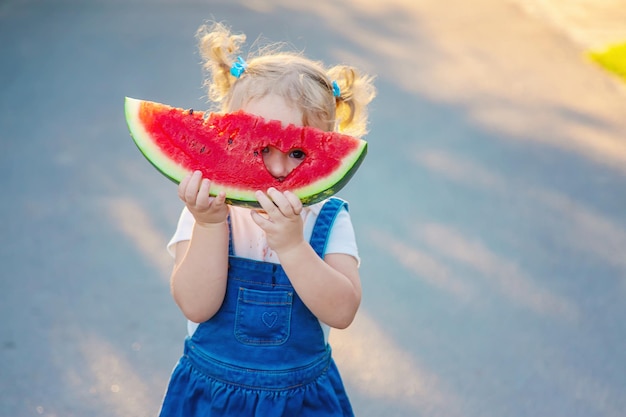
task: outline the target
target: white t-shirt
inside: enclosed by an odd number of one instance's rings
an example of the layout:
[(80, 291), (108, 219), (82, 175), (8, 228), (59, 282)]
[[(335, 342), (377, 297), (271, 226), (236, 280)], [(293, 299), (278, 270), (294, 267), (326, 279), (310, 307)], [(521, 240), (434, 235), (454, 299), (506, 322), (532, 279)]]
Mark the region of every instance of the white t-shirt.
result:
[[(233, 250), (235, 255), (239, 257), (260, 261), (279, 263), (276, 253), (268, 246), (265, 234), (261, 228), (252, 220), (249, 209), (233, 206), (229, 206), (230, 212)], [(360, 263), (354, 230), (347, 210), (341, 209), (334, 222), (329, 235), (325, 253), (339, 253), (353, 256)], [(180, 216), (176, 231), (167, 246), (168, 252), (175, 258), (176, 242), (190, 240), (195, 220), (189, 211), (185, 206)], [(324, 201), (304, 208), (301, 214), (304, 225), (303, 231), (305, 241), (310, 240), (315, 222), (324, 203)], [(188, 332), (191, 337), (199, 324), (188, 321)], [(327, 341), (328, 337), (329, 327), (323, 323), (321, 323)]]

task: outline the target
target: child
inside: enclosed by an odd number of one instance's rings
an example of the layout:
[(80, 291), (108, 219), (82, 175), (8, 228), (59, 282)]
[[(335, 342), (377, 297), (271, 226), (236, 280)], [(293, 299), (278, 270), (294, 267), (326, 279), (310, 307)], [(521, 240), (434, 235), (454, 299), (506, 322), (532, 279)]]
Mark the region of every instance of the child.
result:
[[(176, 232), (168, 246), (176, 261), (170, 280), (173, 297), (189, 322), (184, 354), (174, 370), (162, 405), (161, 416), (352, 416), (353, 412), (327, 342), (329, 327), (346, 328), (352, 322), (361, 301), (357, 245), (346, 203), (336, 197), (305, 208), (293, 193), (272, 188), (255, 192), (262, 210), (253, 210), (226, 205), (224, 193), (209, 198), (211, 182), (196, 171), (179, 183), (178, 195), (185, 204)], [(371, 78), (359, 75), (352, 67), (340, 66), (328, 69), (295, 53), (268, 52), (246, 62), (236, 55), (245, 35), (233, 35), (222, 23), (199, 28), (197, 35), (208, 78), (209, 96), (225, 112), (240, 110), (287, 124), (306, 125), (329, 131), (336, 129), (357, 136), (365, 133), (367, 117), (365, 108), (375, 94)], [(287, 154), (268, 146), (262, 152), (265, 165), (271, 174), (280, 181), (307, 157), (301, 149), (292, 149)]]

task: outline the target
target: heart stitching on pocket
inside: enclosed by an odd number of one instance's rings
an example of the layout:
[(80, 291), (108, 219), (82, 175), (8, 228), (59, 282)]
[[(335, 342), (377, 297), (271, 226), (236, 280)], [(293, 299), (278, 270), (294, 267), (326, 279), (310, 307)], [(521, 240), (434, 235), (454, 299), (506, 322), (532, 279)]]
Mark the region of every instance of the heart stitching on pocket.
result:
[(262, 320), (265, 325), (270, 328), (272, 328), (276, 322), (279, 315), (275, 312), (264, 312), (262, 315)]

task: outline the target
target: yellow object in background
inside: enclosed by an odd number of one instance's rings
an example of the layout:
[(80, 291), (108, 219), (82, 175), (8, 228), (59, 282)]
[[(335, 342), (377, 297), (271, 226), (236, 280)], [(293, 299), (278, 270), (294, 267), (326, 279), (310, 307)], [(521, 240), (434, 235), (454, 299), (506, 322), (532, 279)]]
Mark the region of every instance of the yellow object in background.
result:
[(620, 44), (612, 45), (601, 51), (590, 51), (589, 54), (590, 58), (607, 70), (619, 76), (624, 81), (626, 81), (626, 42)]

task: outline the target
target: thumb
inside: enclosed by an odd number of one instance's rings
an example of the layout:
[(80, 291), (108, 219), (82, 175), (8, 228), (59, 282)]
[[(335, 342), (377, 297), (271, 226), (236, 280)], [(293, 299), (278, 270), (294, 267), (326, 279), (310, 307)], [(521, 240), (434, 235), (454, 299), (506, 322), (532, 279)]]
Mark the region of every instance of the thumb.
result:
[(257, 211), (255, 210), (251, 210), (250, 212), (253, 220), (258, 226), (265, 230), (268, 225), (273, 222), (268, 218), (262, 215)]

